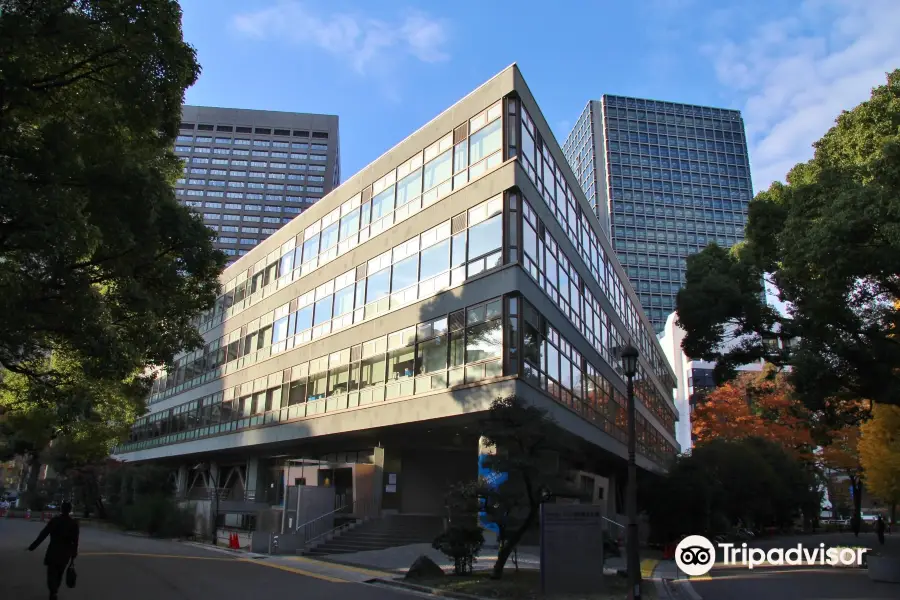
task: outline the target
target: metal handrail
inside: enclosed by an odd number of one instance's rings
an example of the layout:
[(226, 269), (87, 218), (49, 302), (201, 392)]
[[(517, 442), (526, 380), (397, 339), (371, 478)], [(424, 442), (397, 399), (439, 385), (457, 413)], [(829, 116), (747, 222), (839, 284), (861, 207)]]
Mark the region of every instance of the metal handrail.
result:
[(316, 522), (320, 520), (346, 510), (349, 507), (354, 507), (360, 501), (355, 499), (352, 503), (343, 505), (331, 511), (302, 524), (296, 525), (295, 532)]
[[(363, 499), (357, 499), (350, 504), (312, 520), (301, 527), (307, 526), (320, 520), (326, 517), (331, 516), (349, 507), (353, 507), (354, 508), (364, 502), (369, 503), (374, 507), (374, 502), (372, 498), (365, 498)], [(344, 524), (304, 540), (304, 547), (308, 547), (312, 543), (320, 539), (333, 533), (338, 530), (346, 527), (346, 524)], [(300, 527), (299, 527), (294, 531), (299, 531)]]
[(626, 526), (613, 520), (606, 517), (602, 517), (603, 520), (613, 524), (616, 525), (624, 530), (625, 528), (626, 530)]

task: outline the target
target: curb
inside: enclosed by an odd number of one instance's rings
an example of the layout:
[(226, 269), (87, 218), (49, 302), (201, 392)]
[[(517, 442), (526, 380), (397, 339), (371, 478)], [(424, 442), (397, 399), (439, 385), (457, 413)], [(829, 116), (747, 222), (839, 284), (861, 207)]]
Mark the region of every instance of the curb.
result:
[(671, 578), (670, 573), (663, 575), (662, 570), (674, 565), (666, 564), (672, 561), (658, 561), (654, 567), (649, 579), (653, 581), (659, 598), (667, 598), (671, 600), (676, 600), (686, 596), (689, 600), (702, 600), (702, 598), (694, 589), (688, 577), (682, 577), (676, 566), (675, 569), (675, 576)]
[(374, 579), (366, 582), (371, 585), (393, 587), (428, 595), (436, 597), (453, 598), (460, 600), (489, 600), (482, 597), (468, 594), (413, 584), (403, 581), (383, 579)]
[(184, 540), (174, 540), (183, 544), (210, 551), (229, 555), (237, 557), (243, 557), (253, 559), (263, 559), (271, 557), (266, 554), (255, 553), (242, 549), (238, 550), (215, 546), (213, 545), (200, 542)]
[[(378, 578), (364, 582), (371, 585), (393, 587), (428, 595), (433, 597), (454, 598), (461, 600), (491, 600), (484, 597), (437, 588), (433, 588), (404, 581)], [(643, 580), (647, 582), (652, 581), (657, 592), (657, 596), (661, 599), (677, 597), (667, 587), (672, 581), (651, 575)], [(688, 584), (689, 590), (686, 589), (692, 600), (703, 600)], [(624, 569), (611, 570), (607, 575), (612, 574), (623, 576), (628, 575)], [(655, 565), (654, 571), (659, 566)]]
[(403, 575), (406, 573), (402, 567), (395, 570), (382, 568), (364, 564), (338, 560), (329, 557), (333, 555), (315, 556), (309, 556), (301, 554), (292, 554), (288, 553), (283, 555), (272, 555), (275, 557), (293, 557), (295, 556), (300, 558), (323, 563), (334, 565), (339, 568), (342, 567), (348, 567), (356, 569), (362, 569), (368, 571), (385, 573), (383, 575)]

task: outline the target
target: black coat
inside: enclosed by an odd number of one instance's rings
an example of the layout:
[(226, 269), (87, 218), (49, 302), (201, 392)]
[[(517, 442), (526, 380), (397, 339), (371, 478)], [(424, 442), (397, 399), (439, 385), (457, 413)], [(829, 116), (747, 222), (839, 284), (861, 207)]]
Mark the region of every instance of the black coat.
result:
[(44, 559), (44, 565), (52, 565), (63, 566), (76, 557), (78, 552), (79, 530), (78, 523), (68, 515), (59, 515), (50, 520), (28, 550), (35, 550), (49, 534), (50, 540)]

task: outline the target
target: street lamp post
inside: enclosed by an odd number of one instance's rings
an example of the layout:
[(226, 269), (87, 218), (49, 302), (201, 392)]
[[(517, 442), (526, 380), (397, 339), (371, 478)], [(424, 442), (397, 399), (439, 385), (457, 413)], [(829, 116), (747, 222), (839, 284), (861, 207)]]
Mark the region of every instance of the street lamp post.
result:
[(627, 379), (628, 446), (628, 478), (626, 494), (627, 530), (627, 572), (630, 591), (628, 596), (635, 600), (641, 599), (641, 575), (638, 542), (637, 503), (636, 435), (636, 419), (633, 380), (636, 373), (639, 354), (637, 349), (629, 343), (621, 351), (621, 358), (624, 373)]

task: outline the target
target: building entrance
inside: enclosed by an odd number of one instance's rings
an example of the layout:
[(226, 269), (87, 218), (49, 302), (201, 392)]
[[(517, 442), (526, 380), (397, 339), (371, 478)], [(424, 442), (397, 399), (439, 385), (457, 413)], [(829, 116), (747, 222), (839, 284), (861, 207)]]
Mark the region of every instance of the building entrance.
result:
[(317, 485), (323, 487), (333, 487), (335, 491), (335, 509), (346, 507), (348, 511), (352, 510), (353, 498), (353, 471), (351, 467), (345, 467), (341, 468), (320, 468), (317, 473)]

